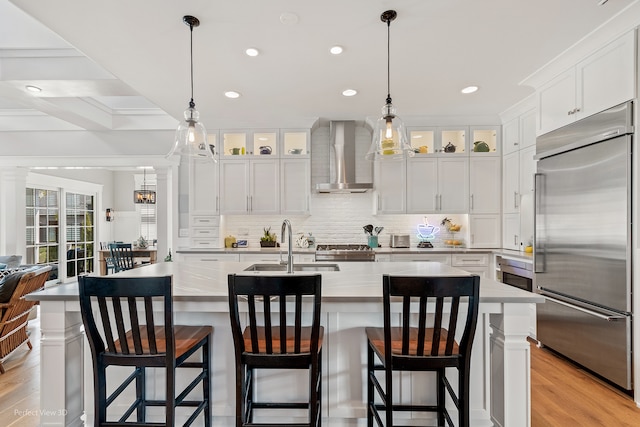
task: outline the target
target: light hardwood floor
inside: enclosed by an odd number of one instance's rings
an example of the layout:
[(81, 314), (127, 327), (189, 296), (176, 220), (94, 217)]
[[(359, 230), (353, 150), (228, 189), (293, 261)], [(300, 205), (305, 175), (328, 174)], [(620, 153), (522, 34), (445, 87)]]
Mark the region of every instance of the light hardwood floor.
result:
[[(640, 411), (630, 397), (592, 376), (564, 359), (545, 349), (539, 349), (532, 343), (531, 350), (532, 413), (532, 427), (558, 426), (607, 427), (640, 426)], [(40, 371), (39, 366), (40, 348), (39, 320), (30, 321), (29, 328), (34, 349), (29, 352), (26, 344), (5, 362), (6, 373), (0, 376), (0, 426), (13, 427), (30, 427), (39, 425), (39, 403)]]

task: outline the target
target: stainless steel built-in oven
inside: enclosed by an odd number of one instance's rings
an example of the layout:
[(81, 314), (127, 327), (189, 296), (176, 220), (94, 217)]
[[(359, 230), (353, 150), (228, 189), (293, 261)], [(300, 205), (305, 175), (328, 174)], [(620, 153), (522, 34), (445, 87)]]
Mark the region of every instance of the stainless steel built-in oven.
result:
[(498, 278), (501, 282), (530, 292), (533, 291), (533, 264), (523, 261), (497, 256), (496, 260), (499, 270), (499, 276)]

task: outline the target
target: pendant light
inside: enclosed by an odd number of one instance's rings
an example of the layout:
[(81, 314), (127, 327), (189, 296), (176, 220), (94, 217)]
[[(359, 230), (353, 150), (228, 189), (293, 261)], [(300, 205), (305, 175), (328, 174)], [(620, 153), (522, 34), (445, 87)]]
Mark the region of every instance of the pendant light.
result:
[(156, 204), (156, 192), (151, 190), (147, 190), (146, 185), (146, 167), (143, 170), (143, 181), (142, 190), (134, 190), (134, 204)]
[(191, 90), (191, 97), (188, 108), (184, 111), (184, 121), (180, 123), (176, 131), (174, 145), (167, 157), (176, 155), (199, 158), (206, 158), (216, 162), (214, 151), (214, 146), (207, 143), (207, 135), (205, 127), (199, 121), (200, 113), (196, 110), (193, 95), (193, 28), (199, 26), (200, 22), (195, 16), (187, 15), (183, 17), (183, 22), (189, 26), (190, 30)]
[(381, 21), (387, 23), (387, 85), (388, 93), (385, 104), (382, 109), (382, 116), (377, 120), (373, 130), (373, 136), (370, 148), (366, 155), (366, 159), (371, 160), (381, 160), (402, 159), (406, 156), (412, 157), (414, 154), (412, 147), (408, 144), (407, 139), (406, 128), (400, 117), (397, 116), (395, 107), (392, 105), (392, 101), (390, 93), (390, 24), (397, 16), (397, 12), (393, 10), (388, 10), (381, 14)]

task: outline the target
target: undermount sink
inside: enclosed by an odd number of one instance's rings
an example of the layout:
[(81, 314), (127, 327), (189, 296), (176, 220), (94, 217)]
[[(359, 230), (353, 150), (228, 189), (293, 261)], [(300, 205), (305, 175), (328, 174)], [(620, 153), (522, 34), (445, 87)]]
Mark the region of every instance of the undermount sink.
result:
[[(294, 263), (293, 270), (302, 272), (309, 271), (340, 271), (338, 264), (324, 264), (316, 263), (298, 264)], [(253, 264), (245, 269), (244, 271), (287, 271), (287, 264)]]

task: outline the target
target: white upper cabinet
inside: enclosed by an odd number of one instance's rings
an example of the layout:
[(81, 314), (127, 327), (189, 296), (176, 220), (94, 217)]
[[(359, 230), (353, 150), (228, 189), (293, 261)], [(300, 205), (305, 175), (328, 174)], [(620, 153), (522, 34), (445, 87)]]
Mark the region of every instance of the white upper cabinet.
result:
[(479, 157), (470, 159), (469, 174), (470, 172), (469, 187), (469, 213), (474, 214), (487, 214), (500, 213), (501, 201), (501, 159), (498, 157)]
[(591, 115), (636, 97), (635, 75), (636, 41), (635, 31), (631, 31), (592, 54), (580, 62), (574, 67), (566, 71), (540, 87), (537, 92), (538, 104), (538, 135), (551, 131), (574, 121)]
[(391, 160), (389, 161), (376, 161), (374, 165), (374, 171), (376, 194), (376, 212), (381, 214), (384, 213), (388, 214), (405, 213), (406, 209), (406, 161)]
[[(189, 211), (190, 215), (215, 215), (219, 213), (219, 203), (218, 196), (219, 192), (218, 179), (218, 165), (212, 161), (207, 159), (189, 159)], [(215, 146), (215, 136), (210, 134), (208, 137), (210, 143)]]
[(282, 158), (280, 165), (280, 197), (281, 203), (280, 210), (282, 214), (309, 214), (310, 184), (310, 163), (308, 159), (286, 158)]
[(438, 163), (436, 158), (414, 158), (407, 161), (407, 213), (414, 213), (435, 212), (438, 204)]
[(225, 214), (278, 214), (280, 210), (279, 159), (260, 160), (224, 160), (220, 162), (220, 213)]
[(411, 158), (407, 160), (406, 187), (407, 213), (431, 213), (435, 212), (456, 213), (467, 213), (468, 207), (467, 201), (469, 188), (468, 184), (469, 172), (469, 163), (467, 157), (453, 157), (429, 158)]
[(505, 155), (502, 160), (503, 162), (502, 168), (503, 178), (503, 214), (514, 213), (518, 213), (520, 205), (520, 169), (519, 160), (520, 162), (519, 152), (517, 151)]

